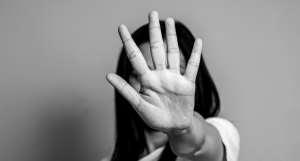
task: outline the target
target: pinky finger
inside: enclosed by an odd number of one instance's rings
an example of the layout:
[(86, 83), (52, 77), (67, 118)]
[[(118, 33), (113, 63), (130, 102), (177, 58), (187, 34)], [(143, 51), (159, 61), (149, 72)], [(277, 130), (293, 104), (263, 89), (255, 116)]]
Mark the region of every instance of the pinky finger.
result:
[(197, 74), (198, 69), (200, 65), (200, 60), (202, 48), (202, 40), (198, 38), (195, 42), (194, 45), (192, 53), (188, 62), (188, 64), (185, 73), (186, 78), (192, 82), (196, 82), (195, 81)]

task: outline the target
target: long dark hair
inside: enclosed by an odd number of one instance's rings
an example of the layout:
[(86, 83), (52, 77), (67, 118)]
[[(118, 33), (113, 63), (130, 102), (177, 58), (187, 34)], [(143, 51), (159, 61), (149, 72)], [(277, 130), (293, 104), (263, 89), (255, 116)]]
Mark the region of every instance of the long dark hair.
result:
[[(145, 137), (144, 130), (147, 129), (147, 126), (138, 115), (124, 97), (115, 90), (116, 120), (116, 138), (115, 149), (111, 159), (113, 161), (130, 160), (134, 161), (139, 159), (145, 150), (148, 151), (148, 149)], [(200, 65), (195, 83), (196, 84), (195, 101), (195, 105), (194, 110), (201, 114), (203, 118), (213, 117), (218, 115), (220, 108), (220, 103), (218, 93), (214, 83), (208, 71), (202, 56), (200, 63)], [(180, 22), (175, 22), (178, 44), (186, 60), (189, 60), (195, 39), (191, 32)], [(123, 48), (120, 55), (117, 68), (117, 74), (128, 82), (128, 81), (133, 69), (126, 55), (125, 49)], [(138, 46), (143, 43), (149, 41), (149, 37), (148, 24), (145, 24), (134, 32), (132, 35), (133, 39)], [(176, 158), (170, 147), (168, 142), (159, 160), (175, 160)], [(166, 34), (165, 23), (160, 21), (161, 30), (164, 40)]]

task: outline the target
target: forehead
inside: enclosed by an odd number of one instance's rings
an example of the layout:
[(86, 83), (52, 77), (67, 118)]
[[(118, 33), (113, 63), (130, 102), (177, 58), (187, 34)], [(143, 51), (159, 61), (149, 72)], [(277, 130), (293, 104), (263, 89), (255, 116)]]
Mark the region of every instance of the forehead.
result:
[[(149, 42), (145, 42), (143, 43), (138, 46), (140, 49), (145, 59), (147, 64), (152, 71), (154, 68), (153, 59), (152, 61), (151, 53), (150, 44)], [(186, 64), (186, 61), (180, 49), (180, 66), (184, 66), (185, 68)], [(167, 49), (166, 42), (167, 41), (164, 41), (165, 46), (165, 50)]]

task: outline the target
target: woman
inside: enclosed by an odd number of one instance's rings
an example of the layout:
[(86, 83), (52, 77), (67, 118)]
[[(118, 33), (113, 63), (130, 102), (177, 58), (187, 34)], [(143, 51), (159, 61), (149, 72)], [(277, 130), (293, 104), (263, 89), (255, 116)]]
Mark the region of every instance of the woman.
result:
[(209, 161), (226, 160), (230, 161), (237, 160), (239, 148), (239, 136), (233, 125), (224, 119), (216, 118), (220, 109), (218, 93), (205, 65), (203, 58), (200, 59), (202, 47), (202, 41), (194, 38), (190, 32), (184, 25), (169, 18), (165, 22), (160, 22), (156, 11), (152, 11), (149, 15), (149, 26), (143, 26), (131, 35), (123, 24), (119, 28), (119, 33), (124, 45), (118, 64), (117, 75), (112, 73), (107, 75), (107, 79), (116, 89), (116, 110), (117, 138), (114, 151), (112, 155), (107, 156), (104, 160), (139, 160), (143, 161), (166, 160), (202, 160)]

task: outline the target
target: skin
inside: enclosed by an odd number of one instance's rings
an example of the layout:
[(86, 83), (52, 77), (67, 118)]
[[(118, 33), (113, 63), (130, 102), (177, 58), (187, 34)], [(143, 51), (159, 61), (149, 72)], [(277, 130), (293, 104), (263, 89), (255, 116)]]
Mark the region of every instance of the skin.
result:
[(142, 51), (138, 48), (132, 39), (130, 34), (124, 25), (119, 26), (119, 34), (126, 50), (127, 55), (136, 73), (136, 79), (137, 83), (130, 82), (135, 80), (129, 80), (130, 85), (118, 75), (111, 73), (107, 75), (107, 79), (132, 106), (144, 122), (152, 128), (162, 132), (167, 135), (173, 152), (180, 157), (192, 160), (220, 161), (225, 159), (223, 145), (218, 131), (211, 125), (206, 122), (201, 115), (194, 111), (194, 107), (195, 81), (200, 61), (202, 47), (202, 43), (201, 39), (196, 39), (191, 56), (187, 63), (186, 68), (182, 74), (180, 74), (180, 51), (178, 46), (174, 21), (172, 18), (166, 19), (166, 46), (161, 36), (158, 12), (152, 11), (149, 15), (149, 29), (150, 45), (144, 44), (140, 46)]
[[(150, 70), (154, 70), (155, 69), (151, 54), (151, 51), (150, 42), (145, 42), (138, 46)], [(138, 74), (135, 69), (130, 76), (129, 79), (128, 83), (138, 92), (139, 92), (141, 87), (140, 83), (138, 79)], [(180, 68), (180, 74), (183, 75), (186, 68), (186, 61), (180, 49), (180, 65), (179, 70)], [(165, 49), (167, 49), (167, 43), (168, 42), (164, 41), (164, 45)], [(168, 66), (168, 62), (166, 62), (166, 66)], [(164, 51), (166, 52), (168, 51)]]
[[(145, 130), (145, 134), (147, 141), (148, 147), (150, 152), (154, 151), (154, 150), (163, 146), (164, 146), (168, 139), (167, 135), (159, 131), (153, 131), (149, 132)], [(152, 58), (151, 51), (150, 42), (145, 42), (138, 46), (140, 50), (143, 55), (146, 62), (150, 70), (154, 70), (155, 69), (154, 64)], [(137, 92), (140, 91), (141, 86), (139, 81), (138, 78), (137, 72), (134, 70), (130, 76), (128, 82)], [(180, 49), (180, 74), (183, 75), (186, 68), (186, 61)], [(167, 43), (168, 42), (164, 41), (164, 46), (166, 50), (167, 48)], [(166, 66), (168, 66), (168, 64), (166, 61)]]

